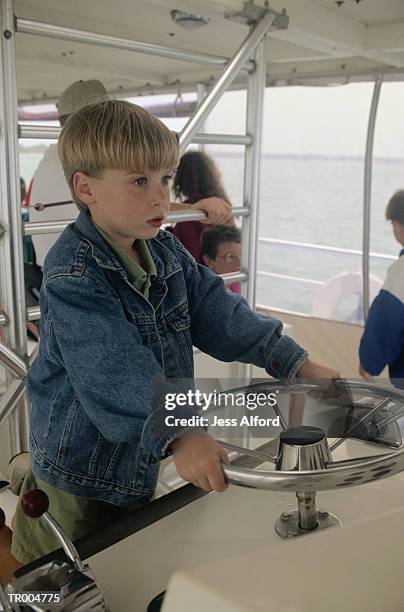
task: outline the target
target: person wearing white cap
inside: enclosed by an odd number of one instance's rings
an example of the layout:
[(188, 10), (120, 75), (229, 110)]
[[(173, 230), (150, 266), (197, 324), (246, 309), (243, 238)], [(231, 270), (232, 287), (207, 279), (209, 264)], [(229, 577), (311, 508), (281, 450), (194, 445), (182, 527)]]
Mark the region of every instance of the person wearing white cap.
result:
[[(33, 207), (38, 203), (47, 204), (45, 203), (71, 201), (71, 193), (62, 170), (57, 151), (57, 143), (48, 147), (34, 175), (30, 197), (30, 221), (35, 222), (62, 221), (70, 221), (75, 220), (79, 212), (75, 204), (69, 203), (60, 206), (40, 208), (37, 210)], [(69, 116), (87, 105), (110, 99), (103, 84), (98, 80), (80, 80), (71, 84), (61, 95), (56, 105), (61, 125), (63, 125)], [(216, 197), (210, 197), (200, 200), (192, 206), (192, 211), (201, 210), (207, 215), (206, 222), (210, 224), (224, 224), (232, 217), (231, 206), (223, 199)], [(33, 240), (37, 264), (42, 267), (46, 254), (59, 236), (61, 232), (56, 233), (34, 235)], [(174, 202), (170, 205), (172, 211), (190, 209), (188, 204)]]
[[(60, 163), (57, 151), (57, 144), (52, 144), (47, 149), (34, 175), (30, 197), (30, 221), (34, 222), (63, 221), (75, 220), (79, 211), (74, 203), (56, 207), (48, 207), (38, 212), (33, 207), (37, 202), (44, 203), (59, 201), (71, 201), (71, 194)], [(68, 117), (82, 108), (86, 105), (109, 99), (106, 89), (99, 80), (81, 80), (73, 83), (62, 93), (56, 105), (62, 126)], [(42, 267), (46, 254), (61, 233), (33, 235), (33, 240), (37, 264)]]
[(76, 112), (85, 106), (104, 100), (108, 100), (109, 97), (105, 88), (99, 80), (80, 80), (70, 85), (62, 94), (56, 104), (61, 125), (63, 125), (68, 116)]

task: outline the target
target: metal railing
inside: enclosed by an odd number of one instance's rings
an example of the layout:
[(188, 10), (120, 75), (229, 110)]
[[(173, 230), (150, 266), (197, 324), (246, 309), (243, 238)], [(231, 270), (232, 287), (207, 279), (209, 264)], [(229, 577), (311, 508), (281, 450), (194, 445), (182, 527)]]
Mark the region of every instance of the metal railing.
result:
[[(24, 34), (43, 36), (47, 38), (52, 38), (65, 41), (84, 43), (91, 45), (99, 46), (141, 53), (171, 59), (215, 66), (225, 66), (229, 63), (229, 58), (187, 50), (178, 49), (171, 47), (129, 39), (120, 38), (113, 36), (46, 23), (21, 18), (17, 17), (16, 21), (17, 31)], [(255, 65), (251, 60), (243, 58), (239, 69), (249, 72), (254, 71)], [(272, 13), (272, 22), (274, 18), (274, 13)]]
[[(249, 134), (231, 134), (209, 133), (198, 133), (191, 136), (190, 143), (195, 144), (226, 145), (232, 145), (251, 146), (254, 138)], [(18, 126), (19, 138), (24, 139), (57, 140), (61, 131), (61, 126), (57, 125), (53, 125), (47, 126), (42, 124), (22, 122)]]
[[(314, 250), (325, 251), (337, 253), (342, 253), (348, 255), (354, 255), (362, 257), (363, 253), (361, 250), (350, 249), (341, 247), (308, 243), (265, 237), (258, 237), (258, 243), (265, 244), (275, 244), (279, 246), (290, 246)], [(396, 256), (375, 252), (369, 252), (369, 256), (374, 258), (386, 260), (395, 260)]]
[[(290, 247), (327, 252), (338, 253), (345, 255), (354, 255), (360, 257), (362, 256), (362, 251), (358, 250), (322, 245), (277, 239), (265, 237), (259, 237), (258, 243), (265, 244), (272, 244), (283, 247)], [(61, 231), (70, 222), (29, 223), (25, 223), (25, 235), (30, 235)], [(279, 279), (294, 282), (299, 282), (316, 286), (323, 286), (326, 281), (322, 281), (307, 277), (257, 270), (257, 276)], [(194, 220), (203, 218), (204, 214), (198, 211), (187, 213), (180, 211), (169, 215), (169, 222), (177, 222), (183, 220)], [(232, 274), (222, 275), (227, 285), (233, 282), (246, 282), (248, 278), (247, 272), (237, 272)], [(27, 308), (27, 319), (30, 321), (38, 320), (40, 316), (40, 311), (39, 306)], [(372, 258), (385, 261), (394, 261), (396, 256), (375, 252), (370, 252), (369, 255)], [(249, 215), (249, 210), (245, 207), (234, 209), (235, 216), (245, 217)], [(5, 325), (7, 320), (4, 314), (0, 312), (0, 326)]]
[[(25, 236), (43, 234), (57, 233), (63, 231), (69, 224), (74, 222), (75, 218), (70, 220), (41, 222), (25, 222), (23, 228)], [(174, 223), (184, 221), (190, 221), (205, 220), (206, 216), (203, 211), (189, 209), (172, 212), (167, 215), (166, 223)], [(248, 217), (250, 213), (250, 209), (247, 207), (237, 207), (232, 210), (233, 216), (236, 217)]]
[[(339, 247), (294, 241), (264, 237), (258, 237), (258, 244), (275, 245), (281, 247), (290, 247), (302, 249), (310, 251), (318, 251), (334, 253), (338, 253), (343, 255), (363, 257), (363, 252), (360, 250), (350, 249)], [(268, 277), (321, 286), (327, 282), (305, 277), (265, 271), (263, 270), (257, 270), (257, 275), (263, 277)], [(388, 261), (394, 261), (396, 256), (375, 252), (369, 252), (369, 258), (377, 260)]]

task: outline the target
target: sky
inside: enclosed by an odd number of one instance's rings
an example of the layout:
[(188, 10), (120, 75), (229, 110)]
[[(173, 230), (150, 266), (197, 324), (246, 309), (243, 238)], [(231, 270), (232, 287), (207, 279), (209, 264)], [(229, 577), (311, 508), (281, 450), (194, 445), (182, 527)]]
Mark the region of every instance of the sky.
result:
[[(267, 89), (265, 95), (263, 137), (263, 153), (269, 153), (314, 155), (363, 156), (365, 148), (369, 113), (374, 84), (361, 83), (344, 86), (324, 87), (283, 87)], [(404, 158), (404, 83), (385, 83), (382, 89), (378, 110), (374, 146), (374, 155), (379, 157)], [(236, 133), (244, 131), (244, 112), (238, 112), (245, 109), (245, 94), (238, 92), (226, 93), (226, 100), (222, 100), (208, 123), (209, 131)]]

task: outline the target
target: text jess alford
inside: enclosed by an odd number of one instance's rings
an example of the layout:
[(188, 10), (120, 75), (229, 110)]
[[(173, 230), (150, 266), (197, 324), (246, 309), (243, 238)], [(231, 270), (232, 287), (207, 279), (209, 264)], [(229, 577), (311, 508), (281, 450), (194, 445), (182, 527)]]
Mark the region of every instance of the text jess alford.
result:
[(165, 424), (169, 427), (223, 427), (246, 426), (267, 426), (280, 427), (280, 421), (279, 416), (272, 418), (259, 417), (258, 415), (245, 415), (239, 419), (235, 418), (220, 418), (214, 414), (212, 419), (198, 415), (193, 415), (189, 417), (176, 417), (173, 415), (169, 415), (165, 417)]

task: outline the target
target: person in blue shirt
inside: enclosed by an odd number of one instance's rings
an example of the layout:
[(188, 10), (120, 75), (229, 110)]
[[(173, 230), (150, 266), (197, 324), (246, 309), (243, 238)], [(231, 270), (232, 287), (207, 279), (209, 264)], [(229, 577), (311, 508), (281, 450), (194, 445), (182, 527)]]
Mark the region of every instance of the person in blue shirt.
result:
[[(389, 268), (382, 288), (372, 303), (359, 348), (359, 355), (360, 363), (359, 374), (367, 380), (370, 376), (379, 375), (387, 365), (391, 382), (397, 387), (404, 388), (404, 249), (402, 249), (398, 259)], [(391, 221), (395, 238), (403, 248), (404, 246), (404, 189), (395, 193), (388, 203), (385, 215), (387, 220)]]

